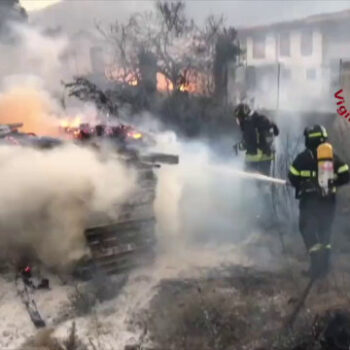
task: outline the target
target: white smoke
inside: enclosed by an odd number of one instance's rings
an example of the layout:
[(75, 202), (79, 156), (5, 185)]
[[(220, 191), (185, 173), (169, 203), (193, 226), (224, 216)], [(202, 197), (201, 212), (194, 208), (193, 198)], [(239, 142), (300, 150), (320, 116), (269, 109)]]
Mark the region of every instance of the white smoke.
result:
[[(2, 257), (7, 253), (10, 258), (15, 259), (26, 254), (39, 259), (46, 265), (64, 269), (85, 253), (86, 244), (83, 231), (91, 221), (91, 215), (95, 212), (104, 212), (106, 216), (116, 218), (118, 214), (116, 205), (122, 203), (134, 188), (135, 184), (134, 173), (109, 154), (103, 158), (91, 150), (69, 145), (45, 152), (23, 147), (13, 147), (2, 145), (0, 149), (0, 161), (2, 168), (0, 179), (0, 191), (2, 195), (0, 199), (0, 247)], [(20, 131), (36, 133), (38, 136), (45, 135), (57, 136), (60, 118), (69, 118), (77, 114), (84, 115), (88, 108), (90, 118), (93, 113), (90, 107), (70, 111), (64, 110), (59, 102), (62, 90), (60, 82), (70, 77), (71, 72), (64, 58), (70, 43), (64, 35), (46, 36), (41, 29), (24, 25), (13, 26), (15, 41), (0, 44), (2, 54), (0, 60), (0, 123), (16, 123), (21, 122), (25, 125)]]
[(53, 38), (43, 34), (40, 29), (21, 24), (14, 24), (12, 28), (15, 35), (15, 42), (1, 42), (0, 47), (2, 54), (0, 60), (0, 76), (2, 79), (17, 76), (19, 80), (23, 79), (28, 81), (30, 77), (34, 81), (39, 81), (44, 88), (52, 91), (60, 89), (60, 82), (71, 75), (69, 66), (65, 65), (63, 59), (69, 47), (69, 41), (65, 36), (60, 35)]
[(26, 251), (33, 254), (48, 266), (65, 267), (83, 255), (85, 246), (84, 230), (94, 212), (101, 211), (115, 218), (117, 217), (116, 205), (122, 203), (134, 188), (134, 174), (120, 163), (110, 158), (104, 161), (99, 158), (98, 154), (88, 149), (83, 149), (74, 145), (69, 145), (47, 152), (26, 148), (6, 146), (0, 146), (0, 162), (2, 166), (0, 177), (0, 244), (2, 255), (11, 247), (10, 252), (22, 254)]

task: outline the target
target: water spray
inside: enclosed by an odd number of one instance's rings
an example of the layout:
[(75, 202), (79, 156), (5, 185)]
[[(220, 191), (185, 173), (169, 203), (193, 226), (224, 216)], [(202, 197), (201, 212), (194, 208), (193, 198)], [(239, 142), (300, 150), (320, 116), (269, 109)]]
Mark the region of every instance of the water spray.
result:
[(227, 169), (223, 167), (219, 167), (218, 171), (219, 171), (228, 175), (235, 176), (242, 178), (248, 179), (252, 179), (260, 181), (274, 183), (282, 185), (290, 185), (288, 181), (283, 179), (276, 178), (256, 173), (247, 172), (235, 169)]

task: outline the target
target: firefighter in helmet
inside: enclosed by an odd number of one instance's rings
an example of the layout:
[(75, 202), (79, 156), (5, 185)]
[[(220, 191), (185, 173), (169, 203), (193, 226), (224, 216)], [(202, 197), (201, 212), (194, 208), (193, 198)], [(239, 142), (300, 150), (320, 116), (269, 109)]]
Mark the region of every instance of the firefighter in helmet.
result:
[(258, 172), (268, 176), (270, 172), (271, 161), (274, 159), (273, 140), (274, 136), (278, 136), (279, 130), (276, 124), (269, 120), (266, 116), (259, 114), (244, 103), (241, 104), (237, 105), (234, 111), (236, 120), (242, 132), (243, 140), (234, 146), (234, 150), (238, 153), (239, 150), (246, 151), (245, 156), (245, 168), (247, 171)]
[(306, 149), (298, 155), (290, 167), (288, 176), (290, 181), (296, 192), (296, 198), (299, 199), (299, 228), (305, 245), (310, 257), (310, 267), (309, 274), (311, 278), (316, 278), (324, 276), (328, 272), (331, 245), (330, 242), (331, 230), (335, 215), (336, 193), (336, 188), (349, 182), (349, 168), (333, 151), (332, 145), (326, 141), (328, 138), (326, 129), (321, 124), (306, 128), (304, 132)]

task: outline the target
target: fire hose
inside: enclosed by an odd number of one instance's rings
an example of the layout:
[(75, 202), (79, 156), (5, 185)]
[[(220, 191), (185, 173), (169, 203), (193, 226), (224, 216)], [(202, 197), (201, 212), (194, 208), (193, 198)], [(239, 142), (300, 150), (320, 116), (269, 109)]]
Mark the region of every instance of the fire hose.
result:
[(219, 168), (220, 172), (224, 172), (228, 174), (229, 175), (231, 175), (246, 179), (251, 179), (259, 181), (273, 183), (282, 185), (291, 186), (291, 185), (288, 181), (284, 179), (276, 178), (264, 175), (259, 173), (255, 173), (247, 172), (235, 169), (226, 169), (222, 167)]

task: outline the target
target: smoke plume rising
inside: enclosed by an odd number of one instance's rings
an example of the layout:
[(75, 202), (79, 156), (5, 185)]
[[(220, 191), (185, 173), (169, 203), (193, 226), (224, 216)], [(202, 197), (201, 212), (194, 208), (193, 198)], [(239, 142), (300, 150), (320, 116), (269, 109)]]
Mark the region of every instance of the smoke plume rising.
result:
[(27, 148), (1, 146), (0, 151), (0, 160), (2, 167), (0, 178), (0, 237), (2, 254), (9, 250), (22, 255), (24, 251), (31, 252), (47, 265), (59, 268), (67, 267), (71, 263), (82, 256), (85, 245), (83, 232), (88, 220), (94, 211), (103, 211), (115, 216), (115, 204), (124, 200), (133, 188), (134, 184), (134, 174), (114, 160), (108, 160), (102, 161), (93, 151), (80, 148), (74, 145), (69, 145), (45, 152)]

